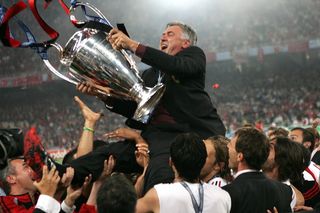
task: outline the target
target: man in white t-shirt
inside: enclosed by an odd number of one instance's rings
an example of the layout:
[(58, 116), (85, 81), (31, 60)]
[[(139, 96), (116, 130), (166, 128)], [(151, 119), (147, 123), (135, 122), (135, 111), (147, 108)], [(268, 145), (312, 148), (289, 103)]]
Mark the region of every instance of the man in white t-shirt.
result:
[(231, 199), (228, 193), (220, 188), (200, 181), (200, 172), (206, 160), (207, 155), (204, 143), (200, 137), (192, 133), (188, 133), (179, 135), (172, 144), (170, 150), (171, 160), (169, 162), (175, 174), (175, 181), (171, 184), (160, 184), (156, 185), (142, 198), (138, 200), (137, 207), (137, 213), (143, 212), (168, 213), (166, 212), (187, 213), (201, 212), (206, 213), (213, 212), (217, 212), (221, 213), (230, 212), (231, 206)]

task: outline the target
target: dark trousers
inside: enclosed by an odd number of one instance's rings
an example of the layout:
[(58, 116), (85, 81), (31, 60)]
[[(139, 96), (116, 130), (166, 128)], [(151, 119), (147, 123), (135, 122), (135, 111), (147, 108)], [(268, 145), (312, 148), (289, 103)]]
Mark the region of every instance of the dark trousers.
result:
[[(167, 125), (150, 126), (144, 131), (142, 133), (142, 137), (149, 143), (150, 157), (150, 161), (145, 175), (143, 193), (144, 194), (156, 184), (161, 183), (171, 183), (174, 179), (174, 173), (169, 165), (170, 147), (176, 136), (181, 133), (188, 132), (184, 125), (171, 124)], [(86, 177), (91, 173), (93, 181), (99, 177), (103, 169), (104, 160), (108, 159), (109, 155), (113, 155), (116, 160), (114, 171), (118, 172), (129, 173), (141, 172), (142, 168), (136, 163), (135, 156), (135, 143), (132, 141), (124, 141), (109, 144), (101, 147), (86, 155), (72, 161), (71, 165), (75, 170), (75, 175), (72, 184), (75, 185), (81, 185)]]
[(104, 164), (104, 160), (108, 159), (109, 156), (112, 155), (115, 157), (116, 162), (115, 166), (114, 171), (118, 172), (129, 173), (135, 173), (142, 172), (142, 168), (137, 164), (135, 157), (135, 145), (134, 141), (130, 141), (126, 140), (127, 141), (122, 141), (108, 144), (104, 146), (98, 148), (92, 152), (88, 153), (88, 154), (74, 160), (69, 165), (74, 168), (75, 172), (74, 179), (73, 177), (72, 185), (82, 185), (86, 176), (90, 174), (92, 175), (92, 181), (95, 181), (100, 175), (103, 170)]
[(175, 140), (176, 136), (182, 133), (189, 132), (188, 126), (177, 124), (164, 124), (166, 125), (149, 126), (146, 130), (142, 132), (142, 137), (148, 142), (150, 153), (150, 161), (145, 175), (144, 182), (143, 194), (144, 194), (155, 185), (161, 183), (169, 183), (173, 182), (174, 178), (174, 174), (169, 164), (170, 152), (170, 147), (173, 141)]

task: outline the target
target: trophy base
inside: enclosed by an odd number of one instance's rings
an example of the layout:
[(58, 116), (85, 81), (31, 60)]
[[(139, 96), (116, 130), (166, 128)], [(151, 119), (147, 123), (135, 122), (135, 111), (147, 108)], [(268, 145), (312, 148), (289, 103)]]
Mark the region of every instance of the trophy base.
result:
[(143, 123), (147, 123), (148, 119), (149, 119), (150, 115), (153, 111), (159, 101), (163, 95), (165, 90), (165, 86), (163, 84), (159, 84), (149, 89), (147, 93), (139, 103), (133, 117), (133, 119)]

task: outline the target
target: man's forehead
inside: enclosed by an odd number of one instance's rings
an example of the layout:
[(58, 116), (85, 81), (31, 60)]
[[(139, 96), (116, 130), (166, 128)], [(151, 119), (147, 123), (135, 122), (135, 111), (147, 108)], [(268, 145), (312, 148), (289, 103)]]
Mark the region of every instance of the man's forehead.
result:
[(21, 164), (25, 163), (24, 158), (13, 158), (9, 160), (11, 161), (10, 162), (14, 164), (20, 164), (21, 162)]
[(302, 130), (296, 129), (297, 130), (293, 130), (289, 132), (289, 135), (294, 136), (301, 136), (303, 134)]

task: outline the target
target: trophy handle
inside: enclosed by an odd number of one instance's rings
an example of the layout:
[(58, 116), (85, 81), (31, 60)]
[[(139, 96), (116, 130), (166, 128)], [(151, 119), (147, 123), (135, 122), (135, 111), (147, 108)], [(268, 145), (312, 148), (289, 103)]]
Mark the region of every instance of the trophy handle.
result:
[[(57, 76), (64, 80), (65, 80), (73, 84), (77, 85), (78, 83), (75, 81), (62, 74), (50, 63), (48, 59), (43, 59), (43, 61), (45, 64), (49, 69), (49, 70)], [(59, 51), (60, 57), (60, 59), (63, 51), (63, 48), (57, 43), (51, 43), (53, 44), (49, 44), (49, 46), (53, 46), (54, 47)]]
[(102, 20), (103, 18), (104, 23), (105, 23), (110, 26), (113, 27), (108, 20), (102, 13), (101, 11), (94, 6), (88, 3), (76, 2), (75, 4), (71, 6), (69, 10), (70, 14), (70, 20), (77, 25), (82, 25), (86, 24), (86, 21), (79, 21), (76, 19), (74, 14), (75, 10), (78, 6), (82, 6), (90, 8), (93, 12), (95, 12)]
[[(106, 17), (103, 15), (101, 11), (94, 6), (86, 2), (84, 3), (80, 2), (76, 2), (75, 4), (71, 6), (69, 10), (70, 12), (70, 20), (77, 25), (78, 25), (82, 26), (86, 24), (86, 21), (79, 21), (76, 19), (74, 14), (75, 10), (78, 6), (82, 6), (90, 8), (93, 12), (94, 12), (103, 20), (104, 24), (106, 24), (113, 28), (113, 27)], [(133, 58), (132, 59), (132, 55), (125, 50), (123, 49), (120, 50), (120, 51), (125, 58), (129, 64), (132, 70), (134, 70), (135, 73), (140, 80), (139, 72), (136, 66), (136, 64)], [(107, 33), (109, 32), (104, 31)]]

